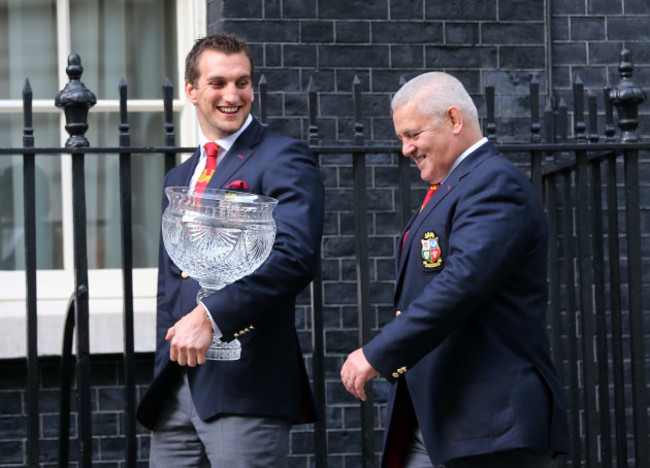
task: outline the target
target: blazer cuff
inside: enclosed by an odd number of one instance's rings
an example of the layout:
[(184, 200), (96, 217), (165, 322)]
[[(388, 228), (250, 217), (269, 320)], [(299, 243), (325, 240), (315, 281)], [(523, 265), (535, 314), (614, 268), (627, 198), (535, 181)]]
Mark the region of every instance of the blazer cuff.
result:
[(209, 310), (205, 304), (201, 301), (199, 301), (203, 306), (204, 307), (206, 312), (206, 316), (208, 317), (211, 322), (213, 330), (214, 337), (218, 339), (222, 337), (223, 335), (221, 331), (214, 320)]

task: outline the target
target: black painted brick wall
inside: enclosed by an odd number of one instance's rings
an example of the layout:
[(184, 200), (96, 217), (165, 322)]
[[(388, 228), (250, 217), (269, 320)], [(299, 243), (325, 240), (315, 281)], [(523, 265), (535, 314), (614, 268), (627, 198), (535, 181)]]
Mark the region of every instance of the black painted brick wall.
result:
[[(365, 139), (375, 142), (395, 142), (388, 104), (402, 77), (407, 79), (426, 71), (441, 69), (459, 76), (475, 99), (482, 117), (485, 113), (483, 90), (487, 83), (496, 86), (496, 110), (499, 141), (525, 141), (530, 138), (528, 87), (533, 75), (541, 82), (541, 106), (564, 99), (571, 111), (574, 102), (569, 90), (578, 76), (589, 92), (600, 93), (606, 84), (614, 85), (620, 80), (617, 69), (621, 49), (627, 47), (635, 64), (634, 79), (648, 91), (650, 87), (650, 3), (646, 0), (550, 0), (552, 47), (547, 55), (545, 44), (546, 17), (544, 0), (349, 0), (207, 0), (209, 32), (225, 31), (239, 34), (250, 42), (256, 59), (257, 78), (264, 74), (269, 84), (269, 126), (295, 138), (307, 138), (307, 87), (310, 79), (318, 92), (320, 137), (325, 141), (352, 141), (354, 129), (351, 94), (353, 78), (358, 75), (363, 87), (363, 119)], [(360, 416), (358, 404), (343, 390), (337, 375), (345, 355), (357, 347), (356, 278), (352, 207), (352, 173), (349, 155), (331, 155), (320, 159), (327, 192), (327, 206), (323, 261), (329, 462), (332, 467), (360, 466)], [(392, 317), (393, 244), (400, 227), (395, 156), (370, 157), (367, 170), (371, 261), (371, 295), (376, 331)], [(120, 356), (93, 357), (94, 453), (98, 466), (122, 467), (123, 429)], [(25, 373), (23, 361), (2, 361), (0, 365), (0, 467), (23, 467), (26, 459)], [(58, 418), (57, 359), (42, 360), (41, 398), (42, 466), (55, 466)], [(292, 467), (313, 466), (311, 426), (298, 427), (292, 432)], [(376, 446), (379, 451), (387, 384), (378, 379), (374, 386), (376, 397)], [(300, 308), (296, 321), (310, 368), (310, 319), (306, 309)], [(142, 391), (151, 375), (152, 356), (141, 354), (138, 358), (138, 382)], [(148, 434), (142, 429), (138, 437), (142, 466), (147, 466)], [(425, 191), (417, 172), (413, 171), (413, 209)], [(650, 134), (649, 106), (641, 107), (641, 135)], [(641, 162), (642, 186), (647, 187), (648, 163)], [(641, 201), (646, 211), (650, 206), (647, 197)], [(75, 440), (71, 441), (71, 454), (77, 449)], [(546, 92), (549, 81), (553, 92)], [(308, 304), (304, 294), (300, 303)]]

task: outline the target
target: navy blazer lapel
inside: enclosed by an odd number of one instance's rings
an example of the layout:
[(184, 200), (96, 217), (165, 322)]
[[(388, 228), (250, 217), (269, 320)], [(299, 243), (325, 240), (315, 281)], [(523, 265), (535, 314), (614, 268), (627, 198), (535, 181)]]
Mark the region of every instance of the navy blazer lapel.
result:
[(199, 146), (191, 156), (189, 164), (182, 164), (177, 167), (177, 171), (170, 172), (170, 178), (167, 184), (169, 186), (189, 186), (199, 160), (201, 152)]
[(245, 131), (239, 136), (230, 149), (219, 163), (215, 172), (208, 185), (209, 188), (218, 188), (223, 187), (227, 180), (244, 164), (250, 159), (254, 152), (253, 147), (260, 141), (263, 130), (263, 128), (255, 118)]
[[(488, 157), (498, 154), (497, 150), (492, 143), (488, 141), (469, 155), (452, 171), (421, 212), (415, 214), (408, 223), (406, 229), (413, 232), (417, 231), (421, 225), (445, 196), (453, 190), (465, 176), (471, 172), (483, 161)], [(401, 252), (398, 256), (396, 276), (396, 296), (400, 289), (404, 274), (408, 256), (410, 250), (416, 241), (413, 237), (407, 239)]]

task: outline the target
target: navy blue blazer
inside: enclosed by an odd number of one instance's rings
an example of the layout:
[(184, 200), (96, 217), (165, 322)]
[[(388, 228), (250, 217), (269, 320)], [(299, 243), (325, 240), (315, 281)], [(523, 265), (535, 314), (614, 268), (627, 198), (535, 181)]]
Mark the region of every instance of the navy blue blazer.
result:
[[(197, 414), (205, 420), (224, 414), (253, 415), (284, 418), (294, 422), (309, 422), (315, 419), (314, 405), (295, 326), (295, 298), (310, 282), (318, 265), (323, 224), (324, 189), (320, 172), (313, 155), (303, 142), (278, 135), (253, 120), (224, 157), (208, 184), (208, 188), (223, 188), (235, 181), (242, 181), (248, 186), (247, 191), (277, 199), (279, 203), (274, 212), (277, 228), (276, 239), (271, 254), (262, 266), (252, 274), (212, 294), (203, 300), (221, 330), (224, 341), (231, 341), (236, 333), (247, 328), (252, 330), (239, 337), (242, 347), (241, 359), (234, 361), (207, 361), (204, 365), (186, 369)], [(199, 283), (190, 278), (183, 279), (180, 271), (169, 258), (161, 241), (160, 245), (157, 308), (157, 344), (155, 358), (154, 379), (138, 406), (138, 420), (148, 428), (152, 428), (170, 379), (178, 378), (179, 366), (169, 360), (169, 342), (164, 339), (168, 328), (195, 307)], [(198, 149), (191, 158), (169, 172), (165, 177), (164, 186), (188, 186), (200, 156)], [(168, 201), (163, 195), (162, 209), (166, 208)]]
[(544, 210), (528, 179), (489, 142), (472, 153), (455, 168), (421, 213), (415, 214), (406, 227), (408, 234), (402, 251), (397, 253), (395, 305), (400, 312), (380, 333), (362, 348), (369, 363), (391, 382), (387, 411), (386, 438), (390, 435), (397, 388), (406, 382), (429, 456), (436, 465), (451, 459), (522, 447), (563, 452), (568, 451), (568, 430), (560, 384), (551, 360), (545, 319), (547, 304), (546, 282), (548, 230)]

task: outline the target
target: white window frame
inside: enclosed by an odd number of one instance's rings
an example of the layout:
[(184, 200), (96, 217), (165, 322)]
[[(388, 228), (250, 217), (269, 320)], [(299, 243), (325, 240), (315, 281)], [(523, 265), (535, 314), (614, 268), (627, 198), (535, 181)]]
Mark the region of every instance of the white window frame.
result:
[[(61, 354), (64, 323), (69, 300), (74, 288), (71, 155), (64, 153), (61, 157), (63, 242), (63, 270), (37, 270), (38, 354), (42, 356)], [(90, 353), (121, 353), (123, 349), (123, 282), (121, 269), (89, 270)], [(198, 143), (199, 130), (193, 107), (184, 96), (184, 60), (195, 39), (207, 34), (206, 0), (177, 0), (177, 72), (174, 82), (175, 96), (172, 109), (180, 116), (180, 127), (177, 131), (181, 146), (192, 146)], [(26, 357), (26, 286), (25, 271), (15, 271), (0, 271), (0, 319), (3, 323), (4, 332), (0, 345), (0, 359)], [(138, 268), (133, 271), (135, 342), (135, 352), (146, 352), (155, 350), (155, 328), (157, 268)], [(66, 71), (68, 57), (71, 52), (69, 0), (56, 0), (58, 52), (58, 75), (59, 89), (63, 89), (69, 80)], [(53, 98), (33, 100), (33, 113), (60, 113), (60, 140), (62, 146), (69, 136), (65, 130), (65, 118), (62, 112), (54, 107)], [(163, 112), (162, 98), (158, 100), (128, 99), (128, 112)], [(22, 113), (22, 99), (0, 100), (0, 114)], [(89, 112), (119, 112), (119, 100), (100, 100)]]

